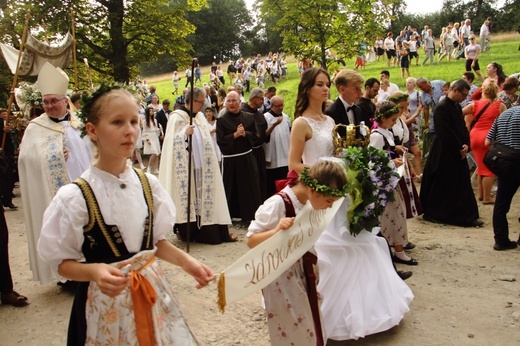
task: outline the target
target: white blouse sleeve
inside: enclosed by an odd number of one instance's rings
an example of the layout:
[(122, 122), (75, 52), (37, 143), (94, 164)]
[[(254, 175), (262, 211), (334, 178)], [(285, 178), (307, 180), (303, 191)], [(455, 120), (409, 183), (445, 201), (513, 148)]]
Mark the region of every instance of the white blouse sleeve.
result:
[(370, 136), (370, 141), (369, 145), (376, 148), (381, 149), (383, 149), (385, 145), (383, 135), (377, 132), (372, 132), (372, 134)]
[(255, 233), (259, 233), (270, 230), (275, 228), (278, 223), (286, 214), (285, 207), (283, 200), (280, 195), (274, 195), (267, 199), (258, 209), (255, 214), (255, 219), (251, 222), (246, 236), (249, 237)]
[(58, 266), (66, 259), (83, 260), (82, 245), (84, 241), (83, 226), (87, 224), (89, 217), (86, 205), (85, 200), (78, 186), (74, 184), (68, 184), (60, 189), (44, 213), (41, 233), (37, 248), (41, 258), (50, 264), (54, 273), (59, 277), (57, 273)]
[(154, 236), (154, 244), (161, 240), (166, 239), (168, 233), (172, 231), (175, 223), (176, 211), (174, 204), (170, 196), (160, 184), (158, 178), (150, 174), (146, 174), (149, 181), (153, 196), (154, 210), (154, 226), (153, 230)]

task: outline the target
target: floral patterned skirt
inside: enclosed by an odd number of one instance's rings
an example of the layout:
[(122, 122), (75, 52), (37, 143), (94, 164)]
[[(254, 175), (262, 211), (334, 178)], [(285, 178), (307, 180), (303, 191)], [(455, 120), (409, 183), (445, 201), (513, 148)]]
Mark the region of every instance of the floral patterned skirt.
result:
[(271, 345), (316, 345), (316, 337), (313, 317), (307, 295), (306, 285), (306, 281), (302, 264), (302, 259), (300, 259), (274, 281), (263, 289), (262, 291), (265, 302), (268, 321), (268, 326)]
[[(86, 345), (138, 345), (132, 297), (130, 288), (125, 289), (117, 297), (112, 298), (102, 293), (95, 282), (90, 282), (86, 304), (86, 318), (87, 324)], [(181, 313), (180, 306), (167, 280), (164, 272), (157, 262), (153, 262), (139, 272), (148, 280), (155, 291), (157, 299), (152, 309), (152, 314), (155, 345), (190, 345), (199, 345)], [(130, 270), (137, 270), (149, 261), (154, 254), (156, 250), (149, 250), (138, 253), (129, 260), (131, 264)], [(112, 265), (117, 266), (118, 262)]]

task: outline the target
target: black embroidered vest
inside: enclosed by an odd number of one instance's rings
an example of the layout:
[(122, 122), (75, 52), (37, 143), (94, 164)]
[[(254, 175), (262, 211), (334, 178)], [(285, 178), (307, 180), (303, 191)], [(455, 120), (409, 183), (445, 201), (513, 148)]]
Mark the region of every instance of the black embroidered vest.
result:
[[(79, 186), (85, 199), (89, 216), (89, 220), (88, 224), (84, 226), (84, 241), (82, 246), (82, 250), (87, 263), (110, 263), (124, 260), (129, 258), (136, 254), (128, 252), (118, 227), (119, 226), (106, 224), (102, 215), (96, 198), (88, 182), (82, 178), (78, 178), (74, 183)], [(147, 176), (140, 170), (135, 170), (141, 183), (148, 210), (148, 215), (145, 221), (141, 251), (153, 249), (153, 198), (151, 189)]]

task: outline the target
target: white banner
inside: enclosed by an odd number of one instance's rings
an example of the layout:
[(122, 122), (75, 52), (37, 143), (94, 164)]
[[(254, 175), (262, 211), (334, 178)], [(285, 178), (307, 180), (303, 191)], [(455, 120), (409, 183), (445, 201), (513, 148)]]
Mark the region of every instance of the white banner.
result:
[(279, 232), (272, 237), (255, 247), (221, 273), (218, 285), (218, 303), (220, 310), (224, 313), (225, 306), (265, 287), (272, 282), (304, 255), (316, 242), (331, 221), (341, 205), (343, 198), (339, 198), (330, 209), (318, 210), (313, 209), (310, 202), (306, 204), (296, 217), (293, 226), (288, 230)]

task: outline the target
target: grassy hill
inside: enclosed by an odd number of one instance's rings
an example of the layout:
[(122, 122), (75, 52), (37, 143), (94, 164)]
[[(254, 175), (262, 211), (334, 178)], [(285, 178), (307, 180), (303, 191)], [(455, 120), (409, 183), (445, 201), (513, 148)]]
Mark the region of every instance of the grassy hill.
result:
[[(480, 55), (479, 62), (483, 76), (486, 77), (485, 69), (490, 62), (495, 61), (503, 66), (506, 76), (520, 71), (520, 52), (518, 48), (518, 35), (511, 35), (508, 40), (501, 40), (501, 42), (492, 42), (490, 51)], [(431, 80), (439, 79), (446, 81), (452, 81), (460, 78), (465, 71), (465, 59), (448, 61), (444, 59), (440, 64), (417, 66), (413, 63), (410, 69), (411, 75), (416, 78), (423, 76)], [(299, 78), (296, 62), (288, 62), (288, 77), (276, 85), (278, 94), (285, 98), (284, 112), (293, 117)], [(389, 70), (391, 74), (390, 80), (404, 90), (406, 76), (402, 79), (400, 67), (387, 67), (386, 56), (383, 56), (380, 62), (368, 62), (365, 70), (359, 71), (366, 79), (373, 77), (378, 78), (381, 70)], [(173, 88), (171, 74), (147, 78), (148, 84), (156, 86), (161, 103), (166, 98), (173, 102), (178, 95), (172, 95)], [(202, 80), (209, 83), (209, 67), (204, 67)], [(331, 99), (335, 99), (338, 93), (333, 85), (331, 91)], [(347, 61), (346, 68), (354, 68), (354, 59)], [(184, 77), (179, 84), (179, 90), (183, 88), (186, 82)], [(420, 64), (425, 56), (424, 52), (420, 50)], [(273, 83), (267, 82), (265, 88), (270, 87)], [(184, 72), (180, 70), (179, 74), (183, 76)], [(475, 84), (480, 84), (477, 79)], [(227, 68), (223, 64), (223, 69)]]

